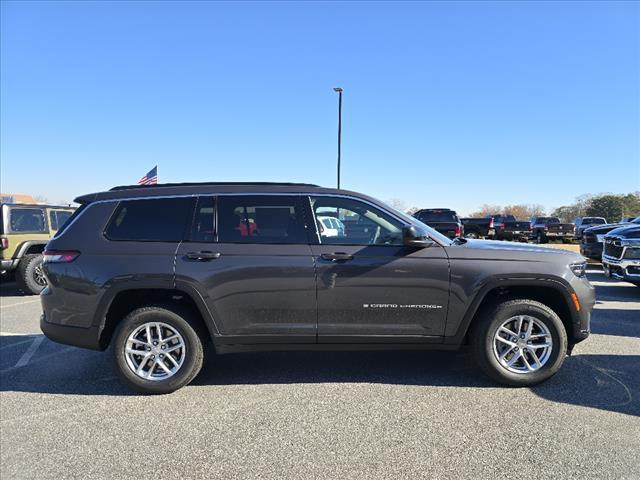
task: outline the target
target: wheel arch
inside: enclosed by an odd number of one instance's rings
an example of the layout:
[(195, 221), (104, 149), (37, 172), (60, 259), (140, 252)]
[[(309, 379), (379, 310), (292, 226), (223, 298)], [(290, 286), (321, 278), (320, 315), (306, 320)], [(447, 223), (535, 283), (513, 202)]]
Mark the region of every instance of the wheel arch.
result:
[(573, 290), (565, 281), (558, 277), (550, 277), (534, 278), (523, 278), (493, 279), (487, 283), (477, 292), (466, 311), (462, 321), (454, 336), (445, 338), (445, 343), (466, 343), (468, 333), (473, 323), (479, 316), (480, 312), (499, 302), (518, 298), (538, 301), (546, 305), (554, 311), (560, 318), (565, 327), (570, 344), (573, 344), (574, 326), (579, 321), (571, 296)]
[(211, 339), (218, 334), (218, 330), (208, 309), (201, 296), (197, 292), (192, 292), (184, 288), (169, 288), (165, 285), (159, 286), (153, 286), (145, 285), (144, 287), (129, 285), (111, 291), (103, 297), (98, 307), (96, 315), (99, 333), (99, 343), (101, 351), (108, 348), (117, 325), (126, 315), (137, 308), (154, 305), (168, 307), (175, 305), (192, 312), (194, 316), (200, 323)]

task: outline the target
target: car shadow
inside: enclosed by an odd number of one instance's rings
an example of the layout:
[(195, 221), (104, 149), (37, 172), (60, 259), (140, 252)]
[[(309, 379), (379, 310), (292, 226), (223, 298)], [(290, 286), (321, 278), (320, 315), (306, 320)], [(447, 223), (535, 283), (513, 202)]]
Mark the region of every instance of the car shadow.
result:
[(37, 299), (37, 296), (33, 295), (27, 295), (18, 289), (16, 284), (13, 279), (5, 279), (3, 278), (0, 282), (0, 297), (13, 297), (32, 296)]
[[(476, 366), (467, 350), (456, 352), (415, 351), (381, 352), (276, 352), (242, 353), (213, 356), (191, 385), (203, 387), (208, 386), (286, 384), (356, 383), (485, 389), (503, 388), (488, 379)], [(137, 395), (119, 382), (108, 352), (95, 352), (56, 344), (45, 339), (30, 363), (22, 367), (15, 366), (30, 344), (37, 339), (38, 335), (1, 337), (0, 391), (72, 395), (129, 396)], [(563, 367), (557, 375), (545, 383), (530, 389), (536, 395), (550, 401), (640, 416), (640, 356), (628, 355), (577, 355), (567, 358)]]

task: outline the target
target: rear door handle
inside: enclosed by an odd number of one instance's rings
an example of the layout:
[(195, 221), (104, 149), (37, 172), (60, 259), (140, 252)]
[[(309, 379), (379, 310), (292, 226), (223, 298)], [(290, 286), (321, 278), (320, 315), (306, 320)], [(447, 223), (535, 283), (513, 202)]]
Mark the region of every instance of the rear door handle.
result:
[(200, 261), (208, 261), (220, 258), (221, 254), (219, 252), (203, 251), (198, 252), (189, 252), (185, 255), (188, 259)]
[(337, 252), (333, 253), (327, 253), (321, 254), (321, 258), (325, 260), (327, 260), (335, 262), (340, 262), (353, 260), (354, 256), (353, 255), (341, 252)]

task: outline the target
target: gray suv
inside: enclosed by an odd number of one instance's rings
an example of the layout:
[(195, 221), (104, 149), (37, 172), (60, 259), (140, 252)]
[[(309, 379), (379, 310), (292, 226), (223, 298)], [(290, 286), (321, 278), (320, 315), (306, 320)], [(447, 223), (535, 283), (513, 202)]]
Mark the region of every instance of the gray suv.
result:
[[(584, 257), (556, 249), (479, 240), (449, 239), (415, 219), (363, 194), (305, 184), (273, 183), (199, 183), (117, 188), (77, 198), (80, 207), (65, 227), (48, 244), (44, 256), (44, 271), (49, 284), (41, 294), (43, 312), (40, 329), (53, 341), (99, 350), (111, 348), (118, 373), (128, 386), (146, 393), (169, 393), (187, 384), (199, 373), (208, 347), (216, 353), (265, 350), (422, 349), (456, 349), (469, 343), (481, 368), (496, 381), (513, 386), (528, 386), (544, 381), (556, 373), (574, 345), (588, 337), (595, 291), (586, 278)], [(339, 220), (340, 228), (326, 228), (329, 216)]]

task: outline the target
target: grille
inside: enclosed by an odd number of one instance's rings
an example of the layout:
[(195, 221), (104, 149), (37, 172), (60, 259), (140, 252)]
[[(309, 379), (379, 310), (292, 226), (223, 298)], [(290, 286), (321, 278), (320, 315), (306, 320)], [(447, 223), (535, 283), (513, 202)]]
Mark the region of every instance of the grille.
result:
[(582, 243), (596, 243), (597, 240), (596, 235), (591, 232), (585, 232), (582, 237)]
[[(607, 238), (604, 245), (604, 255), (612, 258), (619, 259), (622, 257), (623, 247), (619, 245), (620, 243), (619, 239), (615, 239)], [(618, 242), (618, 245), (614, 244)]]
[(640, 247), (627, 247), (624, 254), (624, 258), (627, 259), (640, 259)]

